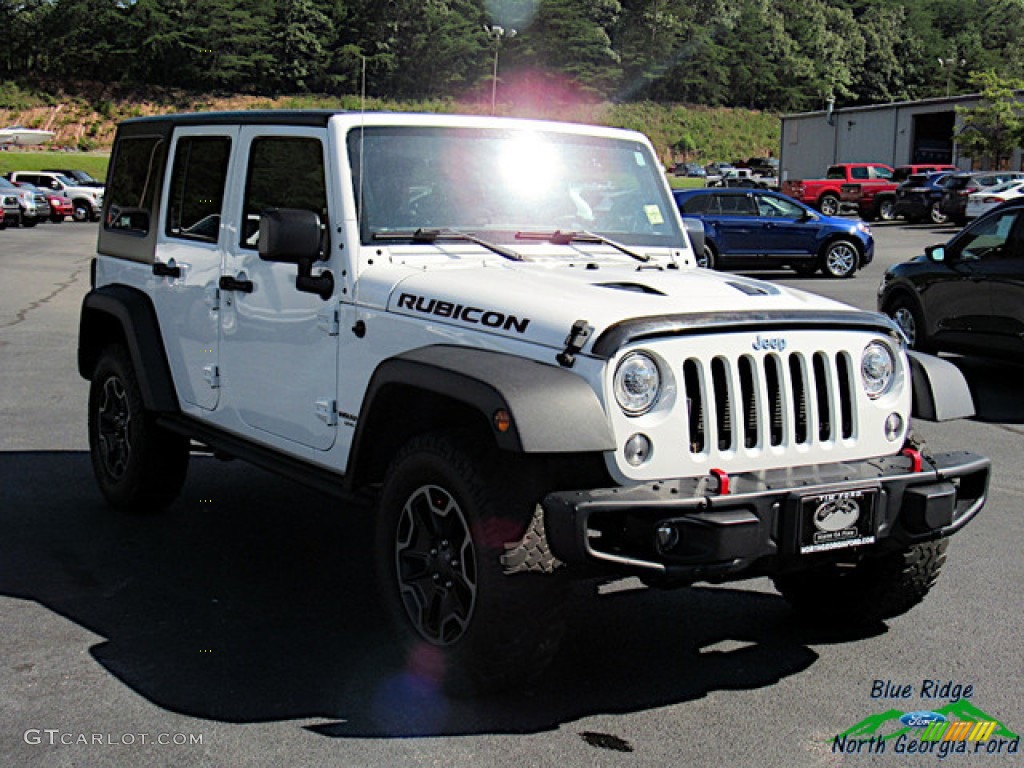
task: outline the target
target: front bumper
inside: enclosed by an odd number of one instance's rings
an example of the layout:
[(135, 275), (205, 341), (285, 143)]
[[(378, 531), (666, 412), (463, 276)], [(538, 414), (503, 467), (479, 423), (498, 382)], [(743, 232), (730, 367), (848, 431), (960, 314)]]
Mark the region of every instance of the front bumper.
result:
[[(990, 471), (989, 459), (969, 452), (952, 452), (927, 457), (916, 472), (913, 457), (900, 455), (857, 462), (818, 465), (729, 476), (727, 493), (717, 493), (714, 478), (689, 478), (662, 481), (627, 487), (551, 493), (542, 502), (547, 538), (554, 556), (571, 565), (602, 565), (652, 581), (691, 582), (702, 580), (726, 580), (775, 574), (863, 554), (898, 549), (955, 533), (972, 519), (985, 503)], [(833, 493), (871, 499), (857, 538), (836, 545), (806, 546), (809, 527), (805, 512), (820, 496)]]

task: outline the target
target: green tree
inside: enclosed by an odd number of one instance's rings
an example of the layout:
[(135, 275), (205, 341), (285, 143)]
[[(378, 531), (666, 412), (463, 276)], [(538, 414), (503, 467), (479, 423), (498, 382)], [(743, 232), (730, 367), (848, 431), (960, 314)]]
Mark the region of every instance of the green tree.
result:
[(975, 160), (988, 160), (993, 168), (1000, 168), (1013, 150), (1024, 142), (1024, 107), (1016, 93), (1024, 88), (1024, 81), (1012, 78), (1005, 78), (991, 71), (972, 74), (970, 84), (981, 91), (981, 101), (973, 108), (960, 107), (956, 109), (961, 126), (957, 137), (960, 153)]

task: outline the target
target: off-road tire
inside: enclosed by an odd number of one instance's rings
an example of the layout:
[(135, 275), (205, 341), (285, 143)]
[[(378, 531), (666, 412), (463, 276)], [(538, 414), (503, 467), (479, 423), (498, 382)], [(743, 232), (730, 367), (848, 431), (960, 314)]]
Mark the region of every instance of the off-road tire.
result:
[(171, 504), (179, 495), (186, 476), (189, 457), (189, 440), (157, 426), (153, 413), (146, 411), (137, 377), (126, 349), (120, 345), (110, 345), (103, 351), (93, 371), (89, 395), (88, 428), (91, 460), (100, 490), (112, 506), (126, 513), (143, 514), (159, 512)]
[(546, 669), (557, 649), (565, 628), (562, 610), (568, 584), (560, 573), (520, 572), (508, 575), (502, 561), (507, 545), (526, 538), (535, 508), (537, 494), (521, 490), (532, 485), (513, 456), (498, 460), (497, 453), (447, 434), (434, 433), (414, 438), (397, 454), (387, 473), (379, 498), (376, 537), (377, 575), (383, 601), (400, 634), (407, 658), (420, 660), (412, 666), (447, 694), (471, 695), (524, 686)]
[(860, 253), (855, 244), (848, 240), (840, 239), (827, 243), (821, 252), (820, 259), (823, 272), (829, 277), (841, 279), (852, 277), (856, 272), (860, 262)]
[(945, 561), (948, 538), (912, 546), (905, 550), (862, 560), (853, 564), (837, 564), (774, 577), (775, 587), (797, 611), (823, 624), (856, 626), (874, 624), (903, 614), (922, 601), (934, 584)]
[(829, 193), (821, 196), (818, 202), (818, 208), (823, 215), (830, 216), (838, 216), (840, 209), (840, 201), (838, 197), (833, 194)]

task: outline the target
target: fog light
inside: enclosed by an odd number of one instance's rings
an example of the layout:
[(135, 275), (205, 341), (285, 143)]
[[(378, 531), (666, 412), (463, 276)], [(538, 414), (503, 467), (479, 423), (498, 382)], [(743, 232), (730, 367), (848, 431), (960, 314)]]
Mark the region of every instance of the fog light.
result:
[(638, 467), (644, 463), (649, 459), (652, 452), (652, 447), (650, 439), (645, 435), (637, 433), (630, 437), (626, 442), (624, 448), (624, 452), (625, 458), (628, 464), (634, 467)]
[(679, 543), (680, 537), (678, 529), (669, 525), (660, 525), (656, 530), (657, 539), (659, 548), (663, 551), (672, 549)]
[(891, 442), (896, 441), (902, 435), (904, 423), (903, 418), (897, 413), (892, 413), (887, 418), (884, 425), (885, 437)]

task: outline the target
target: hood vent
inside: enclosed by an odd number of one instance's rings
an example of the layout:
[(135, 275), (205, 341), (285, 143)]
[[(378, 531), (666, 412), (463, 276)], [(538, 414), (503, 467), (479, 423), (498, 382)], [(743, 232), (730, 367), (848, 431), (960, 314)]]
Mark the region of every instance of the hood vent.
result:
[(632, 292), (663, 296), (667, 295), (662, 292), (647, 285), (630, 282), (609, 282), (594, 284), (599, 287), (603, 287)]
[(759, 285), (751, 283), (745, 283), (737, 281), (728, 281), (728, 285), (745, 294), (752, 296), (758, 296), (779, 295), (778, 289), (773, 286), (765, 285)]

